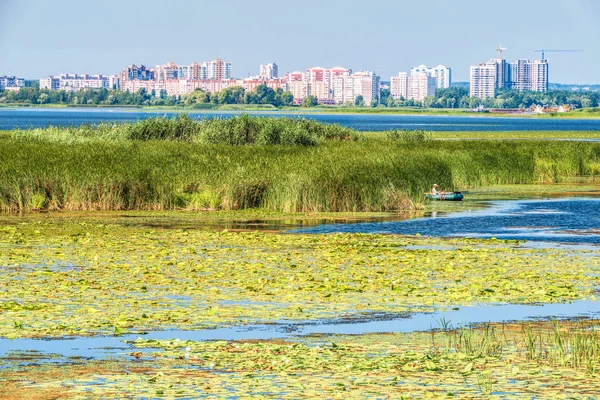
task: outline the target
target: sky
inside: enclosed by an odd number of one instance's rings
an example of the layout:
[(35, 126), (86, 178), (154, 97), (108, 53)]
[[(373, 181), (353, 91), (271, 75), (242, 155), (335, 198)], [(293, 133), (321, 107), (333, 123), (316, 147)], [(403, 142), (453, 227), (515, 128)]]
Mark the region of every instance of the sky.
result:
[(63, 73), (115, 74), (131, 63), (153, 66), (173, 61), (182, 65), (219, 58), (231, 62), (234, 76), (240, 78), (257, 75), (260, 64), (276, 62), (281, 74), (317, 66), (327, 67), (342, 66), (356, 71), (368, 69), (376, 72), (383, 80), (421, 64), (432, 66), (442, 64), (452, 68), (453, 81), (468, 81), (470, 66), (497, 56), (496, 48), (501, 44), (507, 49), (504, 54), (505, 59), (536, 58), (535, 49), (574, 49), (583, 51), (568, 53), (548, 53), (551, 82), (577, 84), (600, 83), (600, 54), (597, 50), (600, 39), (600, 0), (546, 0), (534, 1), (512, 0), (493, 1), (483, 0), (361, 0), (252, 1), (248, 0), (145, 0), (141, 1), (123, 0), (84, 1), (78, 0), (0, 0), (0, 75), (9, 74), (31, 79)]

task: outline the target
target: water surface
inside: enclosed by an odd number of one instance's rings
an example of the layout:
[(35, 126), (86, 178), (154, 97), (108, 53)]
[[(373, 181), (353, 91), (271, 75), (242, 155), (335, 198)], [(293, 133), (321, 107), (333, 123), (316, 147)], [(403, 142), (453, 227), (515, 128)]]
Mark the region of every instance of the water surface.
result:
[(506, 201), (491, 202), (491, 208), (469, 212), (452, 213), (443, 215), (399, 221), (383, 222), (369, 222), (353, 224), (331, 224), (299, 229), (292, 232), (319, 234), (340, 232), (355, 233), (399, 234), (450, 237), (490, 238), (564, 244), (569, 243), (584, 245), (600, 245), (600, 199), (584, 198), (568, 198), (564, 199)]
[[(298, 112), (262, 112), (250, 111), (245, 113), (253, 115), (274, 117), (289, 116), (296, 117), (300, 116), (327, 123), (335, 123), (362, 131), (382, 131), (394, 129), (424, 129), (428, 131), (577, 131), (600, 131), (600, 119), (558, 119), (522, 117), (503, 117), (440, 115), (359, 114), (345, 114)], [(177, 112), (123, 109), (115, 108), (87, 109), (69, 108), (65, 109), (31, 108), (19, 108), (17, 109), (0, 109), (0, 130), (36, 128), (51, 126), (78, 126), (84, 124), (97, 124), (101, 122), (130, 122), (151, 117), (181, 115)], [(193, 118), (198, 119), (220, 117), (226, 118), (243, 113), (235, 111), (213, 111), (205, 112), (185, 111)]]

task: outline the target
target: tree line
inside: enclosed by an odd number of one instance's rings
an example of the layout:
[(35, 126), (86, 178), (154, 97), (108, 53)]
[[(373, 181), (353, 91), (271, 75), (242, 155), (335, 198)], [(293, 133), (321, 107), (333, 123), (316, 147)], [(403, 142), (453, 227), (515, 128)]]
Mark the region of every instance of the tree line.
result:
[[(94, 106), (100, 105), (113, 106), (185, 106), (201, 108), (207, 105), (223, 105), (227, 104), (254, 105), (290, 106), (294, 104), (292, 93), (279, 88), (274, 90), (266, 85), (260, 85), (251, 91), (246, 91), (243, 87), (237, 86), (227, 88), (219, 92), (212, 93), (198, 89), (187, 95), (181, 96), (170, 96), (163, 90), (158, 93), (141, 89), (136, 93), (105, 89), (84, 89), (76, 92), (58, 91), (40, 89), (36, 86), (21, 88), (20, 92), (0, 91), (0, 104), (29, 104), (33, 105), (56, 104), (83, 106), (87, 105)], [(379, 98), (371, 102), (370, 107), (387, 107), (391, 108), (412, 107), (456, 109), (476, 108), (481, 105), (487, 108), (510, 109), (524, 109), (536, 105), (560, 106), (567, 104), (581, 108), (598, 107), (600, 103), (600, 92), (577, 92), (566, 90), (555, 90), (547, 92), (519, 92), (511, 90), (498, 90), (494, 98), (484, 99), (472, 98), (467, 87), (451, 87), (446, 89), (437, 89), (434, 96), (426, 97), (422, 102), (413, 100), (393, 99), (388, 88), (381, 90)], [(307, 96), (300, 104), (304, 107), (316, 107), (319, 103), (315, 96)], [(364, 107), (366, 101), (359, 95), (351, 106)]]
[(498, 89), (494, 98), (482, 99), (470, 97), (469, 89), (462, 87), (451, 87), (446, 89), (437, 89), (434, 96), (426, 97), (422, 102), (413, 100), (393, 99), (387, 89), (381, 91), (381, 103), (389, 107), (413, 107), (458, 109), (475, 108), (481, 105), (487, 108), (508, 109), (525, 109), (536, 105), (559, 106), (568, 104), (581, 108), (598, 107), (600, 103), (600, 92), (577, 92), (566, 90), (556, 90), (545, 92), (533, 92), (529, 91), (521, 92), (504, 89)]
[(169, 106), (184, 105), (188, 106), (203, 105), (244, 104), (269, 104), (277, 107), (282, 106), (288, 106), (293, 104), (293, 95), (280, 88), (275, 90), (265, 85), (260, 85), (250, 92), (241, 87), (230, 87), (218, 92), (212, 93), (198, 89), (187, 95), (181, 96), (168, 96), (166, 90), (161, 90), (158, 94), (154, 90), (150, 92), (143, 88), (133, 93), (126, 91), (103, 89), (84, 89), (74, 92), (59, 90), (40, 89), (39, 87), (23, 87), (18, 92), (8, 91), (0, 92), (0, 104), (23, 104), (42, 105), (46, 104), (75, 105), (137, 106)]

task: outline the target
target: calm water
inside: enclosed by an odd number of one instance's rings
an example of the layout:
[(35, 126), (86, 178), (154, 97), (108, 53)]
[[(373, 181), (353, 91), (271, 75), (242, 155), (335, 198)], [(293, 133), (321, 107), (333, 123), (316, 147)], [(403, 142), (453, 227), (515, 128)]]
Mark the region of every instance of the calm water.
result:
[[(141, 337), (145, 339), (168, 340), (174, 339), (199, 341), (216, 340), (262, 340), (291, 338), (314, 334), (357, 334), (425, 331), (435, 328), (441, 328), (440, 321), (447, 321), (455, 328), (472, 324), (492, 322), (503, 322), (555, 318), (560, 319), (577, 317), (598, 318), (600, 314), (600, 301), (576, 301), (571, 303), (536, 305), (477, 305), (469, 307), (461, 307), (447, 311), (439, 311), (359, 321), (284, 322), (276, 324), (239, 326), (191, 331), (170, 330), (149, 332), (143, 335), (135, 334), (117, 337), (111, 336), (68, 338), (53, 340), (23, 339), (0, 339), (0, 358), (14, 351), (31, 351), (58, 354), (64, 357), (89, 357), (100, 358), (129, 355), (135, 349), (125, 341), (131, 341)], [(156, 349), (136, 349), (145, 353), (157, 351)]]
[(352, 224), (332, 224), (306, 228), (294, 231), (304, 233), (328, 233), (341, 232), (364, 233), (420, 234), (430, 236), (451, 236), (481, 238), (515, 239), (539, 242), (587, 244), (596, 245), (600, 244), (600, 199), (591, 199), (580, 198), (574, 199), (511, 201), (494, 201), (491, 208), (472, 212), (454, 213), (438, 217), (437, 216), (400, 221), (386, 222), (371, 222)]
[[(429, 131), (555, 131), (559, 130), (580, 131), (600, 130), (600, 119), (544, 119), (511, 117), (453, 116), (385, 115), (300, 113), (269, 112), (251, 112), (249, 114), (274, 117), (287, 116), (301, 116), (328, 123), (335, 123), (363, 131), (381, 131), (393, 129), (425, 129)], [(168, 112), (114, 109), (24, 109), (0, 109), (0, 131), (21, 128), (55, 126), (75, 126), (85, 124), (96, 124), (102, 122), (130, 122), (159, 115), (173, 116), (178, 114)], [(191, 112), (190, 115), (195, 118), (230, 117), (241, 112)]]

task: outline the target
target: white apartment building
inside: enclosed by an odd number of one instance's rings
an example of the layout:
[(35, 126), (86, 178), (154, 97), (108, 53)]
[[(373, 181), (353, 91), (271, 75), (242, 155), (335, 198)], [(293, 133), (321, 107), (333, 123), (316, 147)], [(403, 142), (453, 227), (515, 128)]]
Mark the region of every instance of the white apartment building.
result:
[(340, 74), (333, 77), (333, 98), (336, 104), (355, 103), (357, 97), (361, 95), (366, 105), (370, 106), (373, 101), (377, 101), (380, 87), (380, 78), (373, 71), (363, 71), (348, 75), (344, 75)]
[(291, 92), (295, 100), (300, 101), (308, 96), (308, 84), (305, 78), (305, 73), (298, 71), (294, 71), (294, 72), (286, 74), (285, 80), (286, 82), (286, 91)]
[(74, 92), (84, 89), (110, 89), (109, 77), (101, 75), (91, 75), (83, 74), (85, 75), (73, 74), (62, 74), (58, 76), (51, 76), (40, 79), (40, 89), (59, 90)]
[(56, 90), (60, 90), (60, 78), (51, 76), (43, 78), (39, 78), (39, 85), (40, 89)]
[(531, 63), (531, 73), (530, 77), (531, 82), (530, 86), (532, 91), (544, 92), (548, 92), (548, 76), (549, 68), (547, 60), (532, 60)]
[(418, 74), (424, 73), (431, 77), (435, 78), (436, 82), (436, 87), (441, 89), (451, 87), (452, 75), (451, 69), (443, 65), (439, 65), (435, 67), (428, 67), (425, 65), (421, 65), (411, 69), (411, 76)]
[(278, 68), (277, 64), (273, 63), (269, 63), (269, 64), (260, 65), (259, 76), (261, 79), (265, 79), (269, 80), (278, 78)]
[(547, 60), (533, 60), (521, 59), (509, 64), (510, 70), (511, 85), (514, 90), (521, 91), (535, 91), (544, 92), (548, 91), (548, 64)]
[(18, 78), (15, 76), (0, 76), (0, 90), (14, 90), (22, 87), (25, 86), (25, 80), (22, 78)]
[(470, 66), (470, 96), (481, 99), (492, 98), (495, 96), (495, 91), (497, 80), (497, 67), (496, 63), (487, 62), (489, 63), (482, 63), (476, 66)]
[(400, 72), (398, 76), (391, 77), (390, 82), (390, 94), (394, 100), (403, 99), (405, 100), (408, 99), (408, 74), (405, 72)]
[(221, 59), (216, 59), (216, 60), (202, 64), (206, 69), (206, 79), (211, 80), (227, 80), (232, 78), (232, 74), (231, 63), (222, 61)]
[(407, 99), (410, 99), (421, 102), (427, 97), (435, 95), (435, 91), (437, 87), (437, 79), (431, 76), (425, 72), (416, 72), (408, 77), (407, 94)]
[(155, 69), (155, 79), (160, 82), (163, 81), (180, 79), (180, 66), (173, 62), (170, 62), (164, 65), (157, 65)]

